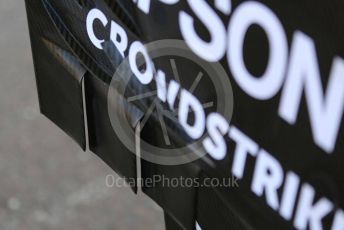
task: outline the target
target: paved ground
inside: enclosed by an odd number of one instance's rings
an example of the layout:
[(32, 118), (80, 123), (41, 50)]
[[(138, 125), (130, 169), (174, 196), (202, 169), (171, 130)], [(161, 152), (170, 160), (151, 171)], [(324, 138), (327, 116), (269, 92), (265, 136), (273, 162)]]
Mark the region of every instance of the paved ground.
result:
[(134, 229), (147, 230), (163, 229), (163, 219), (161, 210), (143, 195), (137, 197), (127, 188), (107, 188), (105, 182), (106, 175), (114, 173), (102, 161), (89, 152), (83, 153), (72, 140), (38, 112), (38, 106), (25, 11), (23, 1), (3, 0), (0, 3), (0, 149), (0, 229), (9, 230), (47, 230), (51, 229), (82, 230), (105, 230), (109, 229), (130, 230)]

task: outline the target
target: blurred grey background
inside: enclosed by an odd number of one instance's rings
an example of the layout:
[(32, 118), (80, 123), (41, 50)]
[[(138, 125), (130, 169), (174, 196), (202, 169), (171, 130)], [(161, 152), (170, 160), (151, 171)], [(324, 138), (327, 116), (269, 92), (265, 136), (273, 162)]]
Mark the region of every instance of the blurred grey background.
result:
[(39, 113), (38, 103), (24, 1), (8, 0), (1, 0), (0, 5), (0, 120), (0, 229), (9, 230), (39, 230), (43, 229), (90, 230), (98, 229), (105, 230), (129, 230), (133, 229), (148, 230), (163, 229), (163, 213), (153, 202), (143, 195), (135, 196), (129, 188), (107, 188), (105, 181), (107, 175), (115, 173), (98, 158), (90, 152), (84, 152), (65, 134), (45, 117)]

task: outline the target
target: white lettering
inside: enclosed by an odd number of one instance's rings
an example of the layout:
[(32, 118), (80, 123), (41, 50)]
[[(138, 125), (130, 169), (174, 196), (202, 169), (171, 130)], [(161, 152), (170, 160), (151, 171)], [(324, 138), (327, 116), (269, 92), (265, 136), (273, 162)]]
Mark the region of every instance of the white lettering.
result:
[[(134, 41), (130, 47), (129, 52), (129, 63), (132, 71), (136, 77), (141, 83), (145, 85), (150, 83), (153, 78), (153, 68), (151, 60), (148, 54), (146, 49), (142, 43), (137, 41)], [(146, 66), (146, 68), (144, 72), (140, 71), (136, 61), (138, 53), (141, 53), (145, 60)]]
[(310, 229), (315, 230), (322, 230), (322, 224), (321, 220), (332, 210), (333, 206), (331, 202), (327, 198), (322, 198), (313, 205), (313, 201), (315, 196), (315, 191), (311, 185), (305, 183), (302, 187), (300, 195), (299, 202), (296, 212), (294, 222), (294, 226), (298, 229), (306, 229), (309, 222)]
[(194, 19), (190, 15), (183, 11), (179, 15), (179, 22), (182, 35), (185, 41), (192, 51), (202, 58), (206, 60), (211, 62), (215, 62), (219, 60), (224, 56), (226, 48), (225, 38), (226, 38), (225, 28), (221, 20), (214, 10), (203, 0), (188, 0), (189, 6), (209, 31), (211, 37), (211, 41), (207, 42), (200, 38), (196, 31), (194, 27)]
[(124, 53), (128, 46), (128, 37), (126, 32), (120, 25), (113, 21), (111, 23), (111, 31), (110, 38), (122, 56), (123, 57), (125, 56)]
[(234, 156), (232, 170), (233, 175), (239, 179), (243, 178), (243, 175), (245, 167), (247, 156), (248, 153), (252, 156), (256, 156), (258, 153), (258, 145), (252, 140), (240, 131), (235, 127), (234, 126), (230, 128), (229, 134), (230, 138), (236, 142), (236, 146)]
[[(197, 98), (189, 92), (187, 90), (183, 89), (181, 92), (181, 96), (179, 106), (178, 117), (179, 115), (179, 121), (182, 126), (185, 130), (186, 132), (191, 138), (196, 139), (200, 138), (203, 134), (205, 129), (205, 114), (201, 104)], [(189, 108), (193, 111), (194, 115), (194, 120), (193, 125), (189, 125), (188, 122), (189, 112)]]
[[(276, 95), (283, 83), (288, 54), (288, 48), (287, 39), (281, 23), (275, 14), (268, 8), (262, 4), (257, 2), (248, 2), (240, 5), (233, 14), (228, 29), (228, 36), (229, 44), (227, 52), (228, 62), (234, 78), (242, 89), (249, 95), (257, 99), (264, 100), (269, 99)], [(268, 65), (264, 74), (258, 78), (252, 75), (247, 69), (244, 62), (243, 52), (245, 36), (249, 27), (255, 23), (265, 30), (267, 37), (268, 35), (270, 53)]]
[(320, 74), (314, 42), (307, 36), (300, 32), (296, 32), (294, 38), (291, 51), (290, 64), (286, 82), (283, 91), (279, 111), (279, 115), (291, 124), (295, 124), (301, 101), (302, 92), (305, 90), (306, 98), (309, 112), (312, 131), (315, 142), (328, 153), (331, 153), (334, 149), (344, 109), (344, 64), (343, 60), (335, 57), (325, 98), (323, 98), (323, 93)]
[(207, 124), (206, 124), (209, 137), (205, 138), (203, 141), (203, 145), (206, 150), (213, 158), (217, 160), (221, 160), (225, 158), (227, 151), (227, 146), (223, 136), (227, 133), (229, 129), (229, 125), (227, 121), (220, 114), (216, 113), (212, 113), (208, 115), (207, 120)]
[(279, 206), (278, 195), (278, 190), (281, 186), (283, 181), (283, 170), (281, 166), (277, 160), (264, 150), (260, 150), (258, 155), (256, 164), (254, 174), (252, 181), (252, 185), (251, 190), (258, 196), (262, 196), (265, 190), (265, 194), (268, 205), (275, 210), (277, 210)]
[(93, 9), (88, 13), (86, 21), (87, 31), (89, 37), (94, 46), (101, 50), (103, 49), (101, 45), (104, 41), (104, 39), (98, 39), (95, 35), (93, 27), (94, 21), (97, 19), (102, 23), (104, 27), (107, 25), (108, 21), (104, 13), (97, 9)]

